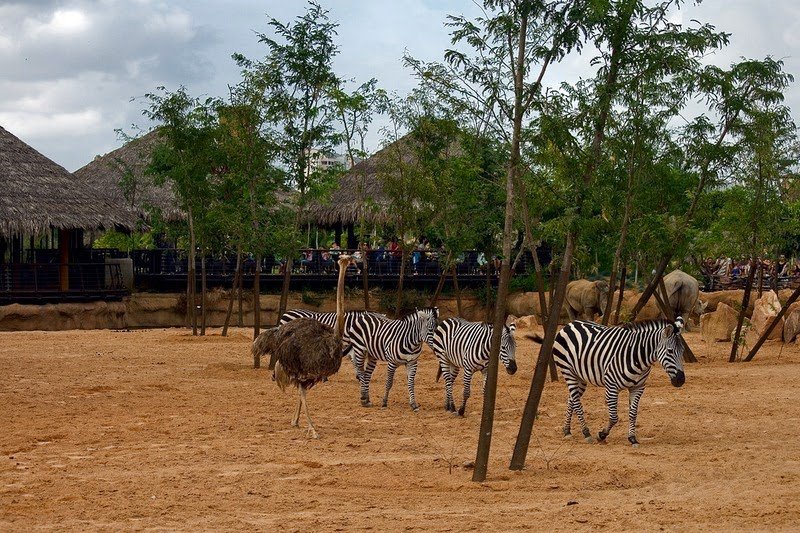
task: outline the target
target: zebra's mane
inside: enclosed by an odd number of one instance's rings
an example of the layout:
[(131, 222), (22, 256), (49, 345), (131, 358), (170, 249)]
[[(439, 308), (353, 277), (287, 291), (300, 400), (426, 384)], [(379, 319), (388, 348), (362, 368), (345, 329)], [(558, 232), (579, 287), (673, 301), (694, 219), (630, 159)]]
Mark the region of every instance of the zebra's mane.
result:
[(664, 319), (652, 319), (636, 322), (627, 322), (617, 325), (618, 328), (633, 332), (649, 331), (670, 325), (675, 325), (671, 322)]
[(422, 311), (426, 311), (431, 313), (438, 318), (438, 307), (421, 307), (423, 308), (418, 308), (413, 311), (408, 312), (403, 315), (396, 318), (395, 320), (407, 320), (411, 317)]

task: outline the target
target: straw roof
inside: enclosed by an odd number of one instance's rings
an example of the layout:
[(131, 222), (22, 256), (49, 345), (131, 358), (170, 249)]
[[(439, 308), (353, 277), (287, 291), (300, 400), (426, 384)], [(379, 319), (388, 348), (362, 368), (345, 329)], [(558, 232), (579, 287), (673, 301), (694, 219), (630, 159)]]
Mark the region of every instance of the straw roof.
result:
[(57, 164), (0, 126), (0, 226), (0, 235), (7, 236), (18, 234), (34, 235), (45, 231), (52, 227), (60, 229), (86, 229), (107, 228), (115, 226), (131, 227), (132, 219), (129, 211), (120, 209), (103, 198), (99, 198), (63, 167)]
[(322, 226), (331, 226), (341, 223), (345, 225), (358, 223), (363, 210), (366, 222), (373, 224), (382, 224), (390, 222), (386, 207), (391, 202), (384, 190), (382, 176), (391, 170), (400, 156), (405, 163), (411, 162), (414, 158), (410, 145), (410, 138), (406, 136), (388, 145), (370, 157), (358, 163), (338, 179), (338, 186), (325, 202), (312, 202), (306, 209), (307, 220)]
[[(163, 217), (169, 221), (182, 219), (185, 215), (178, 206), (176, 195), (169, 184), (158, 186), (154, 184), (152, 178), (144, 173), (152, 154), (159, 141), (158, 130), (153, 130), (145, 135), (130, 141), (121, 147), (95, 159), (75, 172), (75, 176), (109, 201), (123, 209), (132, 209), (138, 217), (146, 219), (149, 215), (148, 207), (159, 208)], [(124, 178), (131, 178), (136, 185), (132, 198), (126, 198), (121, 183)]]

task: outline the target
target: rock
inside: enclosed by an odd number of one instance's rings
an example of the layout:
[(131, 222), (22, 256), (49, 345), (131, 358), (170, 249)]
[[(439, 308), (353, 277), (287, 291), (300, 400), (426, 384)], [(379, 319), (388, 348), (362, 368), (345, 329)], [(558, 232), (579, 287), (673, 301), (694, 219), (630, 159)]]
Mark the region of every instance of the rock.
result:
[(789, 308), (784, 316), (785, 320), (784, 324), (783, 337), (784, 342), (793, 342), (800, 332), (800, 302), (795, 302), (789, 306)]
[[(724, 290), (707, 293), (700, 293), (700, 300), (706, 303), (705, 313), (711, 312), (716, 310), (719, 303), (724, 303), (735, 309), (740, 308), (743, 300), (744, 290)], [(746, 313), (747, 317), (751, 317), (754, 305), (754, 301), (757, 297), (757, 290), (752, 290), (750, 299)]]
[[(752, 318), (753, 331), (760, 337), (776, 319), (778, 314), (782, 308), (776, 293), (772, 291), (764, 292), (762, 297), (755, 302)], [(780, 321), (773, 329), (766, 340), (781, 340), (783, 336), (783, 330), (784, 320), (782, 317)]]
[(538, 325), (538, 321), (536, 315), (525, 315), (527, 316), (520, 317), (516, 319), (516, 327), (518, 330), (527, 329), (532, 329)]
[(700, 318), (700, 327), (702, 339), (707, 342), (731, 341), (731, 332), (735, 330), (738, 319), (738, 313), (730, 306), (723, 302), (719, 302), (715, 311), (704, 313)]

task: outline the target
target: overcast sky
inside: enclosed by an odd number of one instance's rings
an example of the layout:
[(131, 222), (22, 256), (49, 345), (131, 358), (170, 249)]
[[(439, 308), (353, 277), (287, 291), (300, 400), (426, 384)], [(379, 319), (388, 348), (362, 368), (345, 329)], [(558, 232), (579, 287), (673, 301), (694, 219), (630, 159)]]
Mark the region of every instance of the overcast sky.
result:
[[(303, 11), (305, 3), (299, 0), (234, 1), (205, 0), (0, 0), (0, 125), (71, 171), (120, 145), (114, 128), (130, 129), (131, 124), (147, 125), (141, 114), (143, 95), (161, 84), (172, 90), (184, 83), (192, 94), (225, 96), (227, 85), (238, 82), (238, 69), (229, 57), (234, 51), (256, 58), (264, 54), (264, 46), (258, 43), (253, 31), (267, 31), (267, 14), (285, 22)], [(475, 14), (477, 9), (470, 0), (321, 0), (333, 19), (341, 24), (337, 41), (341, 51), (334, 64), (338, 75), (363, 81), (375, 77), (384, 89), (406, 92), (416, 83), (400, 62), (404, 50), (426, 61), (439, 59), (450, 40), (443, 23), (447, 13)], [(677, 17), (686, 22), (693, 19), (714, 23), (718, 29), (732, 33), (731, 46), (708, 60), (724, 66), (741, 57), (762, 58), (767, 55), (785, 59), (787, 72), (800, 76), (800, 0), (707, 0), (699, 6), (688, 5)], [(550, 83), (578, 78), (583, 72), (583, 61), (577, 59), (550, 72)], [(787, 96), (796, 119), (800, 108), (800, 87), (796, 82)], [(371, 149), (377, 148), (378, 136), (373, 135)]]

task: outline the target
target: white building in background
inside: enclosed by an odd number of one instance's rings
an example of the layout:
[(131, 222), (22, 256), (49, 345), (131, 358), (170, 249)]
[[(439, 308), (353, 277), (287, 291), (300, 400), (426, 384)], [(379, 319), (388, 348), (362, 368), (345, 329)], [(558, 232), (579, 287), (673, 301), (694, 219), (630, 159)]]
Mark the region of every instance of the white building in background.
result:
[[(326, 154), (317, 149), (311, 149), (308, 163), (307, 176), (316, 171), (326, 171), (338, 166), (342, 166), (345, 170), (349, 170), (354, 164), (347, 155), (332, 153)], [(361, 160), (357, 158), (355, 164)]]

